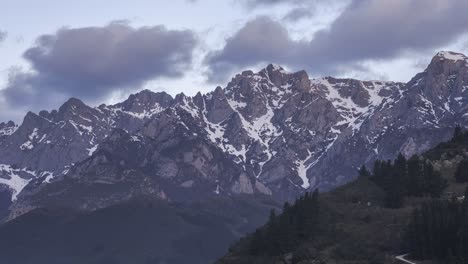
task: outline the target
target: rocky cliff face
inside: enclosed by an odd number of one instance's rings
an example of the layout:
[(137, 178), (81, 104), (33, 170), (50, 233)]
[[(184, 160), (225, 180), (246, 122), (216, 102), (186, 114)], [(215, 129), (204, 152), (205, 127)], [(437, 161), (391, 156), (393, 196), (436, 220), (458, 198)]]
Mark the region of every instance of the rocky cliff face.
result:
[(33, 208), (57, 202), (85, 209), (99, 208), (144, 193), (154, 194), (162, 199), (177, 200), (192, 199), (206, 195), (228, 195), (238, 193), (263, 193), (283, 200), (293, 198), (305, 190), (317, 188), (328, 189), (346, 182), (356, 175), (355, 171), (361, 164), (371, 164), (373, 160), (393, 158), (399, 151), (408, 156), (423, 151), (448, 138), (456, 125), (468, 126), (468, 60), (464, 55), (450, 52), (440, 52), (434, 58), (426, 70), (418, 74), (408, 84), (391, 82), (331, 78), (310, 79), (306, 72), (289, 73), (279, 66), (271, 65), (257, 73), (245, 71), (235, 76), (225, 88), (218, 87), (211, 93), (189, 97), (181, 94), (173, 98), (168, 94), (145, 91), (130, 96), (125, 102), (109, 106), (89, 107), (77, 99), (70, 99), (57, 111), (27, 114), (21, 126), (17, 127), (13, 123), (0, 124), (0, 182), (9, 190), (13, 201), (11, 216), (15, 216)]
[(3, 123), (5, 122), (0, 123), (0, 142), (4, 140), (9, 136), (15, 132), (17, 128), (17, 126), (14, 122), (10, 121), (6, 123)]

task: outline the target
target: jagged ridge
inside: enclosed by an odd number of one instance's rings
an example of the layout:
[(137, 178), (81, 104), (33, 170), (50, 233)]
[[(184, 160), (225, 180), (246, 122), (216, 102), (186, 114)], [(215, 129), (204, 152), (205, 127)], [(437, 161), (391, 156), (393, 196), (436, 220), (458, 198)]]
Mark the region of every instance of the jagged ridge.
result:
[[(408, 84), (391, 82), (354, 80), (329, 77), (311, 80), (305, 71), (290, 73), (279, 66), (271, 65), (257, 73), (245, 71), (235, 76), (224, 89), (219, 87), (210, 93), (191, 97), (180, 94), (174, 98), (165, 93), (155, 93), (146, 90), (131, 96), (120, 104), (92, 108), (73, 98), (68, 101), (57, 111), (27, 114), (21, 126), (13, 133), (5, 134), (0, 140), (0, 163), (31, 171), (35, 175), (49, 175), (35, 180), (31, 188), (66, 178), (75, 164), (98, 154), (101, 146), (116, 129), (122, 129), (132, 137), (142, 137), (160, 143), (170, 140), (185, 141), (194, 136), (202, 145), (216, 147), (237, 169), (235, 174), (231, 175), (218, 171), (210, 185), (214, 194), (235, 192), (272, 194), (280, 199), (291, 199), (304, 190), (315, 188), (328, 189), (349, 181), (354, 175), (354, 171), (360, 164), (370, 163), (375, 159), (390, 159), (400, 152), (408, 156), (425, 150), (450, 136), (453, 127), (457, 124), (467, 126), (467, 72), (467, 60), (464, 55), (451, 52), (440, 52), (434, 57), (426, 70), (418, 74)], [(22, 182), (21, 188), (9, 185), (15, 198), (32, 177)], [(175, 161), (174, 170), (178, 170), (188, 162)], [(11, 171), (3, 170), (4, 179), (13, 175)], [(215, 181), (224, 181), (222, 188)], [(197, 170), (198, 165), (192, 164), (192, 169)]]

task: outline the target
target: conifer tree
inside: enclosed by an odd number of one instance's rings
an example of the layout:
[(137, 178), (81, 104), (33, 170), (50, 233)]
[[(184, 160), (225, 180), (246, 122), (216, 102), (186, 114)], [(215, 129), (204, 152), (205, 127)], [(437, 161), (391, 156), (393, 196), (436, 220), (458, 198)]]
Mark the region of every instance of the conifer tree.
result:
[(465, 204), (458, 202), (456, 199), (452, 201), (432, 200), (423, 204), (420, 209), (415, 209), (411, 218), (406, 234), (407, 244), (412, 256), (417, 259), (437, 259), (443, 263), (448, 263), (449, 258), (456, 263), (467, 263), (468, 257), (468, 208)]
[(466, 188), (465, 189), (463, 200), (463, 203), (462, 203), (464, 207), (464, 208), (468, 213), (468, 187)]
[[(376, 160), (374, 164), (373, 175), (369, 178), (385, 191), (385, 203), (388, 208), (398, 208), (402, 206), (406, 196), (418, 196), (429, 195), (432, 197), (440, 197), (447, 184), (447, 180), (443, 179), (440, 173), (436, 171), (430, 161), (422, 159), (416, 155), (412, 157), (408, 160), (400, 153), (397, 158), (393, 163), (389, 160), (385, 161)], [(366, 169), (364, 165), (359, 171), (359, 175), (366, 175)]]
[(452, 138), (452, 142), (459, 142), (463, 140), (463, 131), (461, 126), (459, 125), (457, 125), (454, 130), (454, 133)]
[(422, 187), (423, 183), (422, 170), (420, 164), (419, 157), (416, 154), (407, 161), (408, 179), (408, 195), (413, 196), (421, 196), (422, 194)]
[(371, 177), (371, 173), (370, 172), (365, 165), (362, 165), (360, 169), (359, 170), (359, 177), (364, 178), (369, 178)]
[(467, 182), (468, 180), (468, 159), (465, 158), (459, 163), (455, 174), (455, 178), (457, 182), (462, 183)]
[(425, 185), (426, 192), (432, 197), (440, 197), (440, 196), (447, 185), (447, 180), (443, 179), (439, 172), (435, 171), (432, 165), (429, 161), (426, 161), (423, 166), (424, 166), (424, 171)]
[(398, 156), (394, 163), (395, 174), (398, 176), (398, 184), (400, 184), (401, 188), (403, 188), (404, 194), (407, 194), (408, 176), (407, 160), (405, 158), (401, 152)]
[(276, 220), (276, 213), (275, 209), (271, 209), (270, 212), (268, 224), (270, 226), (274, 225), (274, 224)]
[(307, 193), (300, 197), (292, 205), (287, 202), (284, 204), (283, 211), (280, 215), (276, 215), (275, 211), (271, 209), (269, 220), (265, 227), (254, 232), (250, 237), (248, 252), (253, 255), (267, 255), (274, 256), (290, 252), (296, 248), (301, 242), (309, 239), (313, 236), (318, 224), (318, 189), (311, 194)]

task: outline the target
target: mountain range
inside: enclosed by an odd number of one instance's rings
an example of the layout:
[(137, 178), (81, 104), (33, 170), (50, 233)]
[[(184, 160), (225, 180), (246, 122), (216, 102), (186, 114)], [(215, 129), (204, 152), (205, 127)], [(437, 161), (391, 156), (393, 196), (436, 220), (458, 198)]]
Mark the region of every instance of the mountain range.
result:
[(155, 93), (147, 90), (129, 96), (127, 100), (117, 104), (91, 107), (76, 98), (71, 98), (57, 110), (36, 113), (28, 112), (20, 126), (10, 121), (0, 124), (0, 217), (9, 220), (34, 209), (51, 206), (70, 207), (82, 210), (95, 210), (126, 201), (141, 195), (154, 196), (161, 200), (182, 202), (207, 197), (260, 194), (269, 196), (278, 201), (292, 200), (305, 191), (315, 189), (328, 190), (354, 179), (358, 166), (371, 163), (376, 159), (390, 159), (402, 152), (406, 157), (420, 153), (449, 138), (455, 125), (468, 127), (468, 58), (462, 54), (451, 52), (438, 52), (423, 73), (419, 73), (407, 83), (383, 81), (365, 81), (329, 77), (311, 79), (305, 71), (291, 73), (276, 65), (270, 65), (258, 72), (245, 71), (232, 78), (225, 88), (218, 87), (207, 95), (199, 93), (192, 97), (181, 94), (173, 97), (164, 92)]
[(281, 208), (280, 203), (293, 200), (306, 192), (318, 189), (327, 191), (354, 180), (361, 165), (372, 167), (373, 161), (393, 159), (400, 153), (407, 157), (423, 152), (452, 137), (454, 127), (468, 127), (468, 58), (462, 54), (451, 52), (438, 52), (425, 70), (406, 83), (383, 81), (366, 81), (328, 77), (311, 79), (305, 71), (291, 72), (272, 64), (257, 72), (245, 71), (233, 77), (226, 87), (218, 87), (212, 92), (190, 96), (179, 94), (174, 97), (164, 92), (157, 93), (147, 90), (131, 95), (121, 103), (92, 107), (72, 97), (57, 110), (26, 113), (22, 124), (0, 123), (0, 220), (0, 248), (8, 248), (8, 253), (0, 256), (12, 263), (62, 263), (73, 255), (76, 263), (149, 263), (208, 263), (223, 255), (231, 243), (264, 223), (271, 208)]

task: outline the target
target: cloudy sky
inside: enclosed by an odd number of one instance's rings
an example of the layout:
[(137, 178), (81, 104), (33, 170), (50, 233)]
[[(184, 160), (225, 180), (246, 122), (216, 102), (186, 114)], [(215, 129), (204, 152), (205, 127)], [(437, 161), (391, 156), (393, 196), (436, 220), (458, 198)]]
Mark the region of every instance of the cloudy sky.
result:
[(69, 97), (77, 97), (91, 105), (116, 102), (143, 88), (175, 94), (182, 92), (191, 96), (198, 91), (208, 92), (218, 85), (224, 86), (234, 74), (245, 69), (258, 70), (270, 63), (279, 64), (291, 71), (305, 69), (311, 77), (329, 76), (406, 81), (423, 69), (438, 50), (452, 50), (468, 54), (468, 1), (464, 0), (203, 0), (101, 0), (64, 1), (60, 0), (16, 0), (1, 2), (0, 7), (0, 122), (12, 119), (20, 122), (26, 111), (50, 110), (56, 108)]

